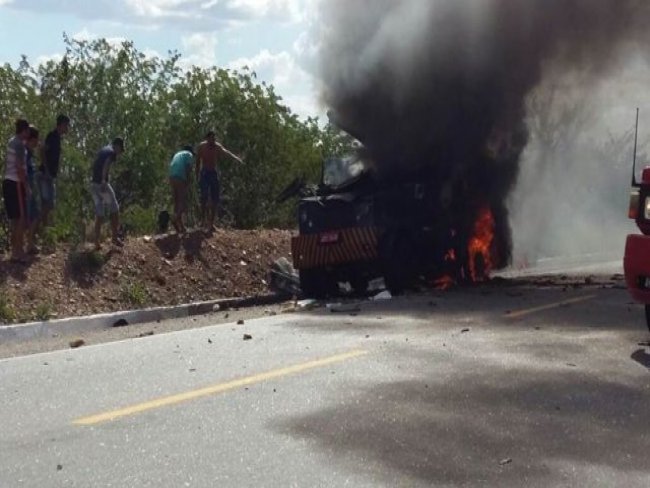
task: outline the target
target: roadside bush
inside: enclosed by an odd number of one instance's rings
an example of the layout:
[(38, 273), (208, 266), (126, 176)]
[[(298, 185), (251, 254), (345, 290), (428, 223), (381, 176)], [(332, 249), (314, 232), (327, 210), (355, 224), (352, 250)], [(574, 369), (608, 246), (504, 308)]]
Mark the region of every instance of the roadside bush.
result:
[(10, 323), (16, 320), (17, 315), (15, 310), (9, 301), (6, 290), (2, 289), (0, 292), (0, 322), (5, 323)]
[(159, 211), (151, 208), (144, 208), (136, 204), (126, 208), (124, 212), (121, 216), (121, 222), (127, 230), (127, 233), (138, 235), (155, 233), (157, 229), (157, 216)]
[(68, 268), (73, 275), (78, 275), (97, 274), (102, 268), (106, 261), (105, 257), (98, 251), (72, 250), (68, 257)]
[(148, 297), (148, 291), (145, 285), (137, 280), (132, 282), (126, 282), (122, 284), (119, 297), (121, 301), (134, 306), (140, 306), (144, 304)]
[(45, 321), (49, 320), (52, 316), (52, 304), (48, 302), (44, 302), (38, 304), (34, 313), (34, 319), (40, 321)]

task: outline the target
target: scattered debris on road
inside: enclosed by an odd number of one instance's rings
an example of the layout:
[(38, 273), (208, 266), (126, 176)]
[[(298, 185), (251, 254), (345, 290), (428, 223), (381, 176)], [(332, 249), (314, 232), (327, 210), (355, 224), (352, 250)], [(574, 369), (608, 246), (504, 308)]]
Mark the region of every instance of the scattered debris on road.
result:
[(295, 299), (290, 303), (289, 303), (281, 309), (280, 313), (284, 314), (291, 313), (295, 313), (301, 311), (308, 311), (316, 309), (323, 305), (315, 299), (295, 300)]
[(149, 331), (141, 333), (136, 337), (141, 338), (151, 336), (155, 335), (154, 334), (154, 331)]
[(118, 320), (113, 324), (113, 327), (124, 327), (129, 325), (128, 321), (126, 319), (122, 318)]
[(507, 458), (502, 460), (498, 463), (502, 466), (506, 465), (511, 464), (513, 460), (511, 458)]
[(77, 339), (69, 342), (69, 346), (72, 348), (78, 348), (84, 345), (85, 345), (85, 341), (82, 339)]
[(385, 290), (372, 297), (373, 302), (374, 301), (378, 301), (391, 300), (393, 297), (389, 290)]
[(332, 304), (327, 304), (326, 308), (332, 313), (351, 313), (360, 312), (361, 310), (360, 305), (353, 303), (334, 303)]
[(243, 336), (243, 340), (246, 341), (252, 340), (253, 339), (252, 335), (248, 334), (244, 334)]
[(290, 261), (285, 257), (281, 257), (272, 264), (270, 273), (269, 284), (270, 289), (278, 293), (285, 293), (291, 295), (301, 295), (300, 281), (298, 273)]
[(306, 310), (312, 310), (319, 307), (319, 304), (317, 300), (313, 299), (307, 299), (303, 300), (300, 300), (295, 303), (298, 308)]
[(242, 319), (241, 319), (237, 321), (237, 325), (244, 325), (245, 323), (246, 322)]

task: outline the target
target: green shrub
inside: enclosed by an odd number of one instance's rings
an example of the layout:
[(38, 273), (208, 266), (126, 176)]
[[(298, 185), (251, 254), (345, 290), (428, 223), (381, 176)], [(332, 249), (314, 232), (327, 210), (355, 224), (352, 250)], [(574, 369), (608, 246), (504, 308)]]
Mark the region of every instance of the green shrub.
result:
[(54, 252), (56, 249), (56, 245), (58, 241), (57, 236), (56, 230), (51, 227), (47, 227), (41, 231), (40, 236), (41, 244), (45, 252)]
[(126, 208), (120, 217), (122, 223), (130, 234), (138, 235), (151, 234), (155, 232), (157, 228), (157, 211), (149, 208), (144, 208), (136, 204)]
[(99, 272), (106, 262), (106, 258), (99, 251), (86, 251), (72, 250), (68, 257), (68, 266), (71, 272), (76, 275), (95, 274)]
[(52, 307), (51, 303), (47, 302), (42, 302), (37, 305), (34, 315), (35, 320), (45, 321), (49, 320), (52, 316)]
[(120, 291), (120, 300), (131, 305), (140, 306), (144, 304), (148, 297), (148, 291), (145, 285), (137, 280), (132, 282), (127, 282), (122, 284)]
[(0, 290), (0, 322), (6, 323), (10, 323), (16, 320), (17, 315), (12, 305), (9, 300), (5, 289)]
[[(55, 240), (76, 244), (85, 242), (87, 225), (93, 220), (93, 204), (89, 192), (91, 166), (98, 150), (117, 135), (126, 139), (126, 151), (111, 169), (110, 179), (121, 208), (122, 220), (133, 234), (150, 233), (156, 230), (157, 212), (165, 208), (171, 211), (167, 164), (183, 144), (197, 144), (208, 129), (216, 129), (220, 142), (244, 159), (244, 165), (225, 158), (220, 168), (222, 179), (224, 223), (241, 228), (295, 225), (295, 209), (291, 203), (277, 204), (276, 197), (295, 177), (303, 176), (315, 183), (323, 157), (348, 151), (351, 140), (329, 124), (322, 125), (316, 118), (301, 119), (288, 108), (273, 87), (257, 81), (256, 74), (248, 69), (234, 71), (214, 67), (185, 69), (177, 52), (161, 57), (144, 55), (129, 40), (116, 45), (104, 39), (76, 40), (64, 35), (65, 56), (32, 66), (25, 57), (16, 68), (10, 64), (0, 65), (0, 133), (6, 141), (12, 132), (13, 116), (24, 116), (44, 133), (54, 127), (53, 114), (66, 113), (73, 121), (70, 132), (63, 139), (62, 162), (57, 181), (57, 205), (53, 215), (52, 233)], [(192, 176), (186, 219), (190, 227), (199, 221), (196, 181)]]

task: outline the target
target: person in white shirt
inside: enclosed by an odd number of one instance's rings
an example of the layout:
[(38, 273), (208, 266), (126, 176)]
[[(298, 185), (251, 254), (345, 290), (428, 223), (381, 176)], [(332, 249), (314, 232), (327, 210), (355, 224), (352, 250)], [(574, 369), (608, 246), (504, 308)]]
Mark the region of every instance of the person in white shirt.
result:
[(24, 251), (24, 236), (27, 218), (26, 207), (28, 188), (26, 184), (26, 144), (29, 134), (29, 122), (23, 119), (18, 119), (15, 124), (15, 136), (8, 141), (6, 150), (5, 169), (2, 187), (5, 209), (11, 224), (11, 263), (26, 264), (26, 255)]

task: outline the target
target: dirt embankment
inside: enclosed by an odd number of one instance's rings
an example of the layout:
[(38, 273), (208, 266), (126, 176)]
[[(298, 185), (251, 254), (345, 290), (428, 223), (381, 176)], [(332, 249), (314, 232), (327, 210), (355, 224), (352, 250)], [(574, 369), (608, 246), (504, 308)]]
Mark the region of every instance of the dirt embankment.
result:
[(123, 249), (105, 249), (98, 253), (87, 249), (75, 250), (69, 247), (60, 247), (54, 253), (37, 256), (27, 265), (9, 264), (7, 256), (0, 255), (0, 323), (56, 318), (153, 306), (171, 305), (195, 301), (260, 294), (268, 292), (268, 274), (270, 263), (281, 257), (290, 257), (290, 232), (280, 230), (235, 231), (218, 230), (211, 237), (197, 231), (182, 237), (172, 235), (128, 239)]

